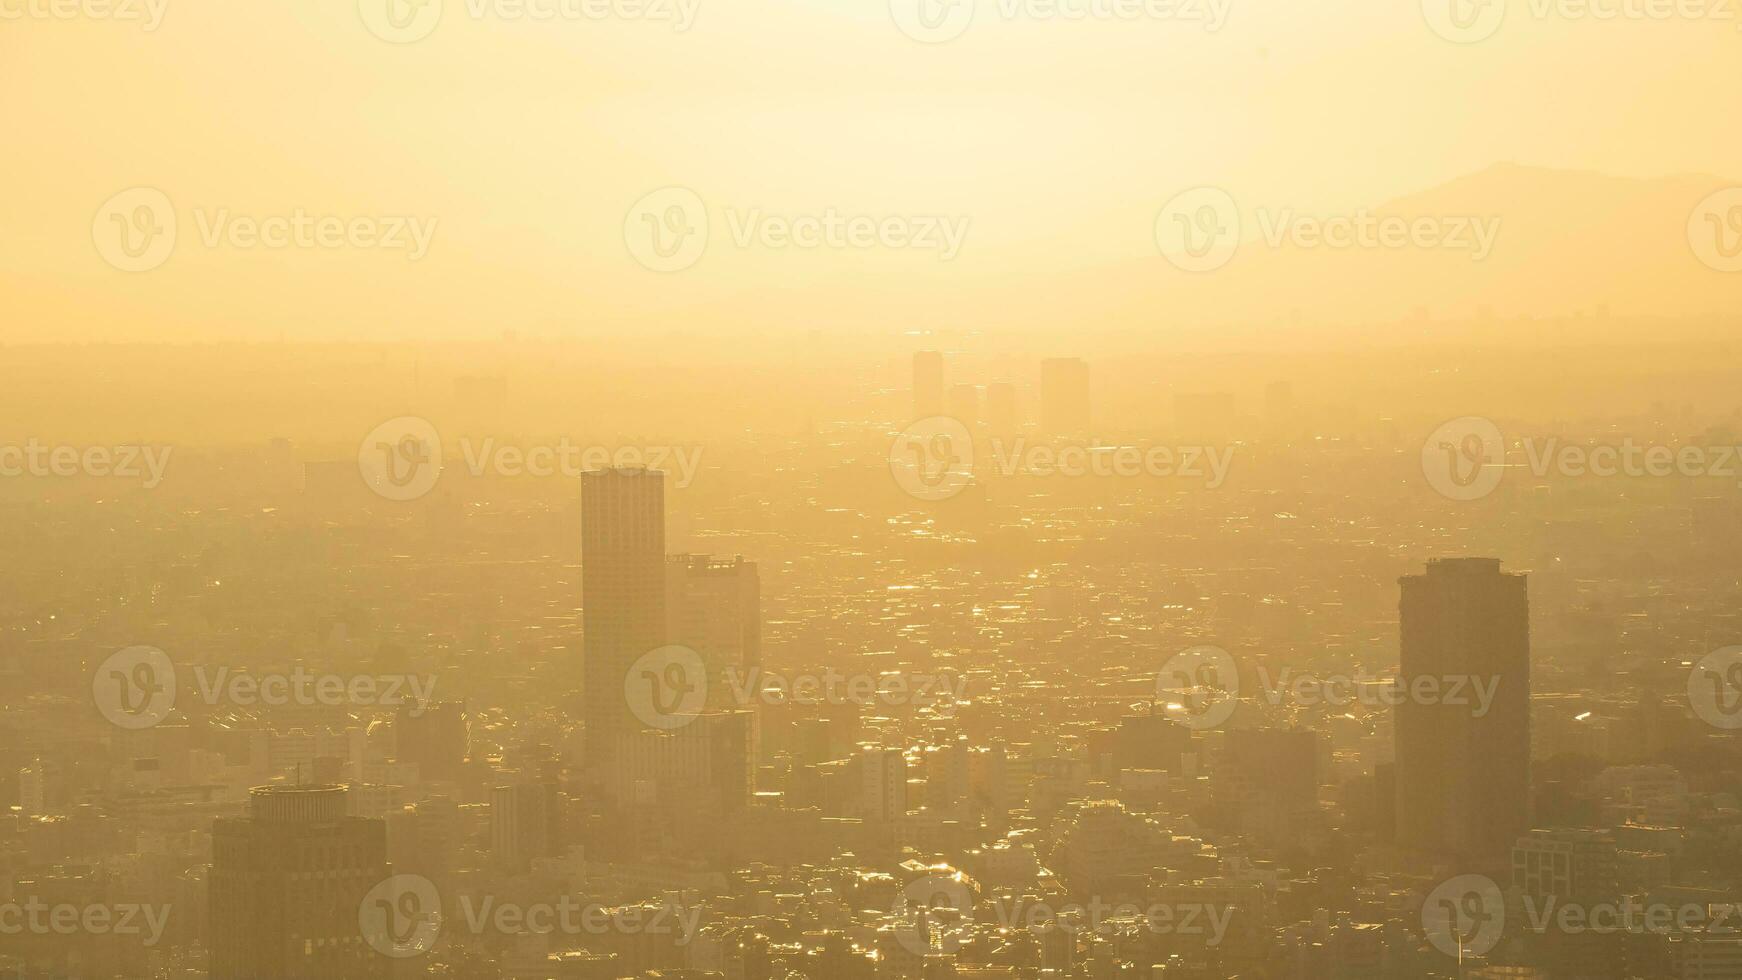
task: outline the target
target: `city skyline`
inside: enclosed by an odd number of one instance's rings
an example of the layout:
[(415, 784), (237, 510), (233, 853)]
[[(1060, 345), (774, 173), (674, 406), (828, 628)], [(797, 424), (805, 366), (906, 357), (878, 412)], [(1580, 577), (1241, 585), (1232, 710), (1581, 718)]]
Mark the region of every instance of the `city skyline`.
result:
[(1733, 119), (1741, 0), (767, 0), (321, 0), (207, 5), (173, 0), (0, 0), (0, 109), (18, 146), (0, 168), (0, 623), (0, 980), (1742, 980), (1742, 134)]

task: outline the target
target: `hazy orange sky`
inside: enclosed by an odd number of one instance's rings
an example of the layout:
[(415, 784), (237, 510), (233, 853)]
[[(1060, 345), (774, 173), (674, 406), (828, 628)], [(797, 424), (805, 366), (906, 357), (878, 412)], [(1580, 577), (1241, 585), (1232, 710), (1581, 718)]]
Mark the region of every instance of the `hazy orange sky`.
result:
[[(417, 43), (389, 44), (367, 30), (357, 2), (164, 0), (158, 29), (111, 19), (38, 17), (52, 0), (0, 0), (0, 109), (10, 134), (0, 215), (0, 340), (410, 338), (586, 331), (590, 325), (672, 320), (725, 330), (742, 323), (935, 325), (945, 296), (952, 327), (968, 309), (983, 311), (988, 329), (1024, 308), (1058, 271), (1146, 259), (1166, 275), (1153, 241), (1155, 213), (1177, 191), (1205, 184), (1228, 188), (1248, 203), (1323, 212), (1379, 204), (1505, 161), (1639, 177), (1695, 173), (1742, 177), (1742, 132), (1734, 123), (1742, 22), (1569, 18), (1516, 2), (1493, 38), (1464, 45), (1435, 36), (1417, 2), (1232, 0), (1222, 29), (1171, 20), (1004, 20), (989, 0), (962, 37), (924, 45), (898, 31), (886, 0), (700, 0), (691, 30), (648, 19), (513, 19), (501, 3), (475, 18), (476, 0), (447, 0), (439, 26)], [(970, 218), (959, 256), (907, 249), (735, 247), (724, 214), (824, 214)], [(366, 247), (247, 249), (202, 241), (201, 226), (220, 214), (262, 219), (301, 211), (313, 217), (412, 217), (433, 225), (426, 257)], [(646, 193), (671, 184), (693, 189), (714, 213), (710, 250), (695, 267), (664, 275), (642, 267), (625, 245), (625, 215)], [(118, 191), (155, 187), (173, 202), (180, 226), (173, 257), (151, 272), (118, 272), (93, 245), (93, 217)]]

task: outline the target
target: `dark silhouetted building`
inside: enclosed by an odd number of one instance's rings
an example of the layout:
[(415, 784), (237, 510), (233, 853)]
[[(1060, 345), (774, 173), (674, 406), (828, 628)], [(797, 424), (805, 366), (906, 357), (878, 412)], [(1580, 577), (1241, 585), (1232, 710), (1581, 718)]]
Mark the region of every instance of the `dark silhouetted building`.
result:
[[(1499, 560), (1470, 558), (1431, 561), (1425, 574), (1402, 577), (1400, 610), (1402, 695), (1396, 713), (1397, 840), (1400, 845), (1428, 853), (1509, 868), (1512, 846), (1530, 826), (1530, 651), (1527, 576), (1502, 572)], [(1493, 685), (1493, 702), (1483, 711), (1476, 685)]]
[(388, 876), (385, 821), (346, 816), (346, 789), (338, 786), (270, 786), (253, 789), (248, 817), (217, 819), (213, 829), (213, 861), (209, 887), (210, 929), (210, 976), (238, 980), (314, 980), (387, 977), (387, 960), (366, 944), (359, 927), (359, 908), (365, 895)]
[(664, 645), (666, 575), (664, 509), (664, 473), (638, 468), (591, 471), (583, 475), (582, 540), (582, 586), (584, 647), (584, 707), (589, 769), (601, 775), (607, 784), (612, 783), (611, 760), (619, 742), (641, 730), (631, 711), (624, 687), (629, 668), (639, 657)]
[(563, 794), (553, 771), (539, 778), (493, 787), (490, 800), (491, 854), (497, 868), (507, 873), (518, 874), (526, 872), (534, 859), (562, 856), (566, 849), (563, 816)]
[(698, 652), (708, 671), (708, 707), (724, 710), (741, 706), (733, 704), (733, 690), (744, 684), (747, 673), (761, 664), (761, 585), (757, 564), (738, 558), (726, 559), (697, 555), (676, 555), (668, 559), (666, 586), (666, 641)]

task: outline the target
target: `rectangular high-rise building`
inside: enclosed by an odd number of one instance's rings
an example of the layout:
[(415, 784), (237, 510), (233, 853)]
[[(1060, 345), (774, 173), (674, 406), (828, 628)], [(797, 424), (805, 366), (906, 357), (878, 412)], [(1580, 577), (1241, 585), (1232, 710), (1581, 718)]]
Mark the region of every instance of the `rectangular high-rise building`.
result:
[(1089, 366), (1084, 360), (1070, 358), (1056, 358), (1041, 361), (1041, 411), (1043, 428), (1050, 434), (1073, 434), (1086, 432), (1091, 426), (1091, 399)]
[(664, 473), (642, 468), (624, 468), (588, 472), (582, 478), (582, 590), (584, 710), (589, 768), (610, 782), (611, 759), (616, 745), (642, 728), (629, 707), (625, 683), (630, 668), (638, 658), (665, 645), (665, 574)]
[(385, 821), (347, 816), (346, 790), (339, 786), (275, 786), (253, 789), (248, 817), (217, 819), (212, 832), (213, 861), (209, 886), (210, 976), (251, 980), (323, 980), (330, 977), (385, 978), (391, 961), (369, 946), (358, 922), (364, 897), (388, 876)]
[(936, 351), (921, 351), (913, 356), (913, 371), (914, 419), (922, 419), (943, 415), (945, 411), (945, 371), (943, 353)]
[(567, 845), (564, 829), (563, 795), (554, 773), (546, 773), (541, 777), (493, 787), (490, 803), (492, 858), (498, 869), (509, 874), (525, 873), (534, 859), (562, 856)]
[[(1500, 560), (1472, 558), (1432, 561), (1424, 574), (1400, 579), (1401, 693), (1395, 716), (1396, 831), (1398, 843), (1411, 849), (1499, 868), (1509, 868), (1512, 845), (1530, 828), (1530, 651), (1527, 576), (1502, 572)], [(1480, 695), (1490, 689), (1491, 704)]]
[(723, 711), (744, 706), (733, 704), (734, 681), (741, 686), (749, 671), (761, 664), (761, 592), (758, 565), (740, 558), (727, 559), (701, 555), (674, 555), (667, 560), (666, 599), (666, 641), (698, 652), (707, 671), (707, 707)]
[(904, 817), (907, 811), (908, 766), (903, 751), (897, 748), (866, 747), (860, 753), (860, 805), (862, 818), (870, 822), (885, 823)]

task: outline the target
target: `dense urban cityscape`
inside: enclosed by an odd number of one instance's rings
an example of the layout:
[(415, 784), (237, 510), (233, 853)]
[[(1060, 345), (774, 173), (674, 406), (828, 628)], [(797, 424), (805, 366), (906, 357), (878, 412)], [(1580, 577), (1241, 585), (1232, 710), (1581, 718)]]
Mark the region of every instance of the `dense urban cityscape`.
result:
[(0, 980), (1742, 980), (1742, 127), (1735, 126), (1742, 0), (57, 0), (0, 0), (0, 369)]
[[(276, 441), (222, 452), (139, 446), (112, 451), (168, 461), (159, 475), (45, 477), (6, 484), (9, 537), (21, 556), (7, 579), (0, 832), (6, 977), (1032, 978), (1727, 977), (1742, 969), (1731, 913), (1742, 868), (1742, 688), (1730, 552), (1742, 515), (1731, 478), (1530, 472), (1538, 432), (1491, 444), (1497, 421), (1339, 423), (1319, 391), (1272, 379), (1255, 392), (1176, 391), (1162, 442), (1096, 418), (1096, 370), (1077, 358), (993, 358), (923, 349), (843, 380), (842, 404), (891, 413), (883, 421), (801, 422), (795, 435), (683, 446), (501, 437), (486, 466), (471, 429), (403, 415), (359, 436), (349, 460)], [(444, 419), (500, 418), (521, 368), (437, 380), (418, 362), (407, 374)], [(1737, 445), (1735, 411), (1684, 434), (1636, 429), (1641, 462), (1665, 447)], [(568, 355), (509, 340), (493, 356), (519, 364)], [(1634, 438), (1560, 441), (1622, 460)]]

